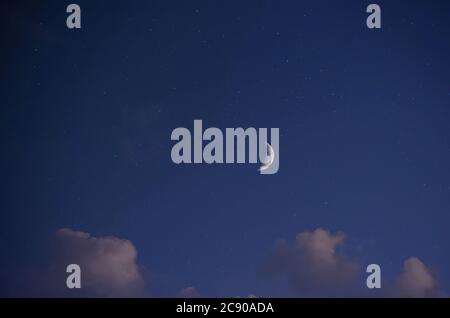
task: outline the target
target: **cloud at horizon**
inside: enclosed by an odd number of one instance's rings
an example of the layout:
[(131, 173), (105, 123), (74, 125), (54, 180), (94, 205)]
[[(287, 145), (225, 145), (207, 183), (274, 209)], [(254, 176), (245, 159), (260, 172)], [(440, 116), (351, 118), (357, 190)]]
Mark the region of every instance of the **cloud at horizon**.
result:
[(263, 278), (285, 279), (297, 297), (436, 297), (442, 294), (439, 290), (438, 280), (431, 270), (418, 257), (411, 257), (405, 260), (402, 271), (397, 277), (391, 278), (382, 277), (382, 288), (378, 290), (369, 290), (365, 285), (365, 267), (354, 258), (347, 256), (343, 251), (346, 235), (342, 232), (333, 233), (320, 227), (312, 231), (307, 230), (297, 234), (293, 243), (282, 240), (277, 241), (269, 256), (262, 267), (260, 273)]
[[(333, 232), (320, 227), (314, 230), (306, 230), (298, 233), (293, 241), (278, 240), (258, 273), (263, 282), (269, 279), (287, 282), (292, 292), (291, 297), (441, 297), (445, 294), (440, 290), (437, 275), (418, 257), (410, 257), (405, 260), (401, 271), (394, 277), (386, 278), (382, 275), (382, 288), (378, 290), (370, 290), (365, 287), (366, 276), (365, 267), (354, 257), (344, 254), (346, 235), (342, 232)], [(88, 233), (67, 228), (63, 228), (56, 231), (53, 236), (53, 255), (50, 261), (50, 267), (45, 270), (35, 272), (27, 278), (27, 292), (32, 297), (149, 297), (159, 295), (160, 289), (152, 287), (150, 292), (150, 279), (144, 272), (145, 267), (137, 262), (138, 250), (130, 240), (111, 236), (96, 237)], [(80, 264), (82, 275), (82, 288), (78, 290), (70, 290), (65, 287), (65, 269), (68, 264)], [(186, 298), (215, 297), (214, 295), (201, 293), (192, 285), (184, 288), (175, 287), (170, 297)], [(254, 285), (257, 297), (274, 297), (269, 293), (260, 293)], [(255, 297), (253, 293), (247, 297)]]
[(394, 296), (397, 297), (421, 298), (430, 297), (435, 297), (439, 295), (438, 282), (434, 274), (421, 260), (416, 257), (410, 257), (404, 261), (402, 270), (395, 283), (395, 287)]
[(140, 267), (137, 263), (137, 250), (131, 241), (112, 236), (102, 237), (96, 237), (92, 236), (88, 233), (72, 230), (67, 228), (56, 230), (55, 239), (57, 248), (56, 261), (57, 264), (76, 264), (80, 265), (82, 273), (82, 290), (94, 296), (105, 297), (123, 297), (142, 296), (145, 283)]

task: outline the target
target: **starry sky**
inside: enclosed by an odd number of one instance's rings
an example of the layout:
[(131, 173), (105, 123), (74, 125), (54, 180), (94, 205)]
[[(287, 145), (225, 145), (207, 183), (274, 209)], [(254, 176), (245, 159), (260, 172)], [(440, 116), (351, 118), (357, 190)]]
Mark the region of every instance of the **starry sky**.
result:
[[(0, 167), (1, 178), (0, 233), (0, 297), (67, 295), (68, 291), (57, 291), (65, 282), (65, 265), (78, 259), (93, 273), (94, 263), (111, 269), (107, 282), (123, 274), (111, 262), (123, 256), (136, 278), (117, 290), (139, 285), (140, 294), (160, 297), (191, 296), (219, 297), (252, 295), (270, 297), (371, 295), (365, 286), (365, 267), (372, 262), (381, 265), (385, 290), (401, 290), (400, 285), (417, 287), (418, 295), (445, 295), (450, 289), (450, 3), (446, 1), (376, 1), (382, 8), (382, 29), (372, 31), (366, 27), (368, 1), (236, 1), (76, 1), (82, 9), (82, 29), (70, 31), (66, 26), (66, 6), (74, 1), (18, 1), (1, 4)], [(202, 118), (204, 127), (260, 127), (280, 129), (280, 170), (276, 175), (264, 176), (257, 173), (258, 165), (175, 165), (171, 160), (171, 131), (179, 126), (193, 129), (193, 120)], [(316, 242), (323, 243), (336, 267), (324, 274), (312, 272), (307, 278), (308, 268), (324, 259)], [(341, 287), (333, 281), (345, 268), (353, 273), (353, 287)], [(88, 276), (98, 288), (84, 291), (89, 296), (104, 296), (102, 281)], [(106, 244), (111, 247), (111, 259), (98, 261)], [(418, 281), (429, 281), (424, 288)]]

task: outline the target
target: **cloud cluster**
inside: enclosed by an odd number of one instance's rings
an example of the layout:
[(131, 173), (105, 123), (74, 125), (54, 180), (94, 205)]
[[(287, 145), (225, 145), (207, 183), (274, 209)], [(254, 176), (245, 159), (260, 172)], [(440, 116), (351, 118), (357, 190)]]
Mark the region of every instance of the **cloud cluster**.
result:
[[(371, 297), (438, 297), (443, 295), (438, 288), (438, 280), (430, 269), (417, 257), (411, 257), (405, 260), (402, 271), (395, 277), (383, 278), (381, 290), (368, 290), (365, 285), (366, 271), (355, 259), (344, 254), (345, 236), (342, 232), (334, 233), (322, 228), (318, 228), (312, 231), (305, 231), (298, 233), (292, 242), (278, 241), (264, 264), (261, 274), (266, 278), (271, 278), (278, 282), (286, 282), (297, 297)], [(54, 238), (56, 250), (49, 270), (38, 272), (30, 276), (27, 282), (32, 282), (30, 286), (20, 292), (28, 296), (113, 297), (148, 297), (146, 280), (137, 261), (137, 250), (131, 241), (112, 236), (102, 237), (95, 237), (87, 233), (64, 228), (56, 231)], [(68, 264), (78, 264), (81, 268), (81, 290), (68, 290), (65, 285), (65, 269)], [(200, 294), (195, 287), (190, 286), (174, 292), (173, 296), (187, 298), (210, 297)], [(261, 293), (273, 297), (273, 288)]]
[(61, 229), (56, 232), (57, 254), (57, 263), (62, 264), (76, 264), (80, 265), (82, 273), (82, 287), (83, 291), (96, 296), (114, 297), (138, 296), (143, 292), (144, 281), (139, 267), (136, 262), (137, 252), (135, 247), (129, 240), (121, 239), (114, 237), (94, 237), (89, 234), (84, 232), (74, 231), (70, 229)]
[(372, 295), (386, 297), (435, 297), (439, 295), (437, 280), (430, 269), (420, 260), (416, 257), (412, 257), (405, 260), (402, 272), (392, 280), (386, 279), (381, 290), (370, 292), (365, 286), (364, 279), (365, 269), (356, 261), (346, 256), (342, 250), (345, 240), (345, 236), (342, 232), (333, 233), (322, 228), (311, 231), (305, 231), (298, 234), (294, 242), (279, 241), (267, 261), (263, 272), (265, 276), (283, 275), (298, 296), (305, 297), (368, 297)]

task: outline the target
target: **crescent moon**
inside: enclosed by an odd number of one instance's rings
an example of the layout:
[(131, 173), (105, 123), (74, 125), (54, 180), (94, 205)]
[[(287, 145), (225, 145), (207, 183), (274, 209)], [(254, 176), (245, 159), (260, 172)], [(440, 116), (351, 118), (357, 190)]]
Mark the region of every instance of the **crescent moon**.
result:
[(263, 162), (263, 164), (259, 169), (259, 171), (263, 171), (267, 169), (273, 164), (275, 156), (274, 153), (274, 151), (271, 145), (267, 143), (267, 147), (269, 151), (269, 155), (265, 158), (267, 159)]

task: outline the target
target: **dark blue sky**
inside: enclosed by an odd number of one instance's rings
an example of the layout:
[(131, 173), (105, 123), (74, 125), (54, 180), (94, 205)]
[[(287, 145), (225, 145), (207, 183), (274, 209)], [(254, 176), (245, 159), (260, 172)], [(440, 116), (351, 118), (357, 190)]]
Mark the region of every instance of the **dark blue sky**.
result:
[[(295, 240), (295, 234), (320, 227), (346, 233), (345, 252), (363, 264), (379, 263), (387, 280), (402, 270), (402, 262), (411, 255), (420, 258), (436, 275), (443, 290), (450, 290), (450, 3), (446, 1), (376, 1), (382, 8), (382, 30), (369, 30), (366, 25), (366, 1), (78, 1), (82, 9), (82, 30), (70, 30), (65, 27), (67, 1), (19, 1), (1, 5), (2, 41), (1, 56), (1, 205), (0, 222), (2, 285), (0, 295), (24, 295), (15, 279), (52, 262), (47, 247), (55, 230), (66, 227), (100, 236), (111, 235), (131, 240), (138, 251), (138, 263), (154, 276), (149, 288), (154, 295), (169, 296), (185, 286), (194, 286), (204, 295), (213, 296), (258, 294), (268, 296), (292, 295), (284, 287), (267, 283), (257, 272), (277, 239)], [(280, 127), (280, 172), (274, 176), (259, 176), (256, 165), (174, 165), (170, 158), (172, 129), (182, 126), (192, 129), (194, 119), (202, 119), (205, 127)]]

